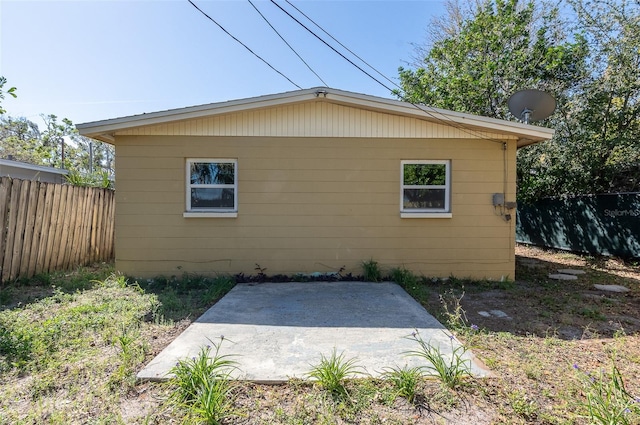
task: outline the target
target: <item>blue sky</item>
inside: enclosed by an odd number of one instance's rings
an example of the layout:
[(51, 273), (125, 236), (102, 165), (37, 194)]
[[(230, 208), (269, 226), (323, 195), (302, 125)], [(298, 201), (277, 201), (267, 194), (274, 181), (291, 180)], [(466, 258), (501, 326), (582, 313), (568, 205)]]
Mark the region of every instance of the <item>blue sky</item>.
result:
[[(0, 74), (7, 78), (9, 86), (17, 87), (18, 99), (6, 97), (2, 104), (9, 115), (26, 117), (37, 122), (40, 114), (54, 114), (78, 123), (296, 90), (295, 86), (273, 71), (234, 41), (185, 0), (95, 1), (91, 0), (57, 1), (0, 0)], [(388, 77), (395, 79), (398, 67), (413, 59), (414, 52), (412, 44), (424, 42), (426, 29), (432, 16), (444, 13), (443, 0), (386, 1), (344, 0), (290, 0), (293, 4), (318, 23), (328, 32)], [(306, 88), (324, 85), (286, 46), (246, 0), (192, 0), (202, 9), (248, 46), (301, 87)], [(330, 87), (391, 98), (389, 91), (359, 71), (316, 39), (267, 0), (252, 0), (257, 7)], [(294, 9), (283, 0), (275, 0), (289, 11)]]

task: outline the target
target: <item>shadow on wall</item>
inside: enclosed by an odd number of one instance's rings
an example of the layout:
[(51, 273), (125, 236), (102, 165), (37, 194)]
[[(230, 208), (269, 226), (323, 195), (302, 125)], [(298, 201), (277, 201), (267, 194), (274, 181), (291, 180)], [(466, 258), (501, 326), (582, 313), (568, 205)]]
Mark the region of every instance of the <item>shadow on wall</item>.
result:
[(566, 198), (549, 198), (530, 204), (518, 205), (516, 228), (516, 242), (574, 251), (613, 256), (627, 259), (632, 258), (640, 258), (640, 193), (627, 193), (586, 196)]

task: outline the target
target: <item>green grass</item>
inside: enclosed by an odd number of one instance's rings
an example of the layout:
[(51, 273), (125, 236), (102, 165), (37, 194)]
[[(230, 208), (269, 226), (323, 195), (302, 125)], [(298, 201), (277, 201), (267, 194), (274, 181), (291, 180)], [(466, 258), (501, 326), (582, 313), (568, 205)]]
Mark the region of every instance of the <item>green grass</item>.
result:
[[(138, 287), (128, 285), (122, 276), (112, 275), (103, 280), (87, 283), (88, 289), (67, 293), (60, 288), (76, 287), (76, 278), (68, 285), (61, 285), (51, 290), (52, 294), (22, 306), (0, 312), (0, 374), (1, 380), (0, 423), (42, 423), (117, 422), (120, 415), (117, 406), (120, 394), (133, 387), (135, 372), (147, 355), (148, 345), (139, 328), (145, 316), (157, 306), (156, 296), (143, 293)], [(63, 410), (58, 407), (61, 394), (69, 401)], [(57, 277), (51, 280), (61, 284), (61, 278)]]
[(159, 308), (154, 312), (154, 316), (164, 322), (171, 323), (188, 318), (195, 319), (235, 286), (235, 281), (228, 276), (209, 277), (184, 273), (181, 277), (174, 276), (170, 277), (160, 276), (153, 278), (139, 280), (140, 287), (146, 292), (155, 294), (159, 301)]

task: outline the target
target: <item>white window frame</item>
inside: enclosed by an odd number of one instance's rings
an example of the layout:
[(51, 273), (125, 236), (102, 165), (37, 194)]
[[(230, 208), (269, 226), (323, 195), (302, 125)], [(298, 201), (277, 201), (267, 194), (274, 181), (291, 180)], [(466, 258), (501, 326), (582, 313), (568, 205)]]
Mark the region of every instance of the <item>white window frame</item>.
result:
[[(186, 199), (186, 210), (182, 216), (189, 218), (208, 217), (237, 217), (238, 211), (238, 163), (237, 159), (221, 158), (187, 158), (185, 167)], [(191, 184), (191, 165), (194, 163), (221, 163), (234, 165), (234, 184)], [(232, 188), (234, 191), (234, 208), (198, 208), (194, 209), (191, 204), (191, 188), (212, 188), (227, 189)]]
[[(451, 200), (451, 160), (402, 160), (400, 170), (400, 210), (401, 218), (452, 218), (450, 199)], [(404, 185), (404, 165), (431, 164), (445, 165), (445, 185)], [(404, 208), (404, 193), (405, 189), (445, 189), (445, 204), (444, 208), (430, 208), (426, 209), (408, 208)]]

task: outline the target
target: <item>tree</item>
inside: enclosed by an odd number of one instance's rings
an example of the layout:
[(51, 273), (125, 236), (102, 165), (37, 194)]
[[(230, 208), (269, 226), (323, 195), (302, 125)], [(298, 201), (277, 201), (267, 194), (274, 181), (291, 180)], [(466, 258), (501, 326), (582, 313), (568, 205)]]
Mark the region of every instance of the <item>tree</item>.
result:
[(449, 3), (449, 19), (440, 20), (436, 27), (445, 28), (445, 37), (434, 40), (420, 67), (414, 70), (399, 68), (401, 88), (396, 93), (402, 100), (458, 111), (511, 120), (507, 105), (508, 96), (521, 89), (533, 87), (546, 90), (558, 96), (570, 88), (581, 70), (586, 51), (586, 40), (578, 36), (571, 43), (559, 31), (558, 10), (552, 8), (539, 18), (533, 0), (523, 4), (517, 0), (488, 0), (481, 4), (476, 3), (475, 14), (468, 18), (458, 3)]
[(415, 70), (400, 69), (401, 90), (395, 92), (400, 98), (413, 102), (503, 119), (516, 119), (507, 112), (507, 99), (515, 91), (526, 88), (538, 88), (551, 93), (559, 103), (556, 112), (541, 124), (556, 128), (556, 135), (553, 140), (518, 150), (518, 200), (527, 201), (549, 196), (640, 190), (640, 48), (640, 2), (631, 0), (568, 0), (575, 16), (574, 25), (560, 19), (558, 9), (511, 0), (487, 0), (483, 3), (473, 0), (461, 5), (458, 0), (449, 0), (448, 15), (437, 20), (433, 27), (440, 30), (431, 34), (431, 46), (424, 50), (424, 59)]
[[(89, 176), (89, 181), (97, 180), (103, 187), (109, 184), (109, 179), (114, 173), (114, 151), (113, 146), (84, 137), (80, 135), (70, 119), (64, 118), (59, 122), (57, 116), (52, 114), (42, 116), (46, 129), (41, 132), (37, 124), (22, 117), (14, 118), (4, 115), (6, 111), (0, 106), (0, 158), (8, 158), (36, 165), (43, 165), (69, 169), (75, 177)], [(0, 101), (8, 94), (15, 98), (15, 87), (4, 90), (7, 81), (5, 77), (0, 76)]]
[[(6, 94), (8, 94), (13, 97), (17, 97), (16, 93), (16, 89), (17, 88), (13, 87), (8, 88), (5, 92), (4, 87), (7, 82), (6, 78), (2, 76), (0, 76), (0, 102), (4, 99)], [(6, 112), (2, 107), (1, 102), (0, 104), (0, 115), (5, 113)]]
[[(42, 117), (45, 124), (45, 129), (41, 131), (36, 124), (24, 118), (13, 118), (9, 116), (0, 116), (0, 157), (5, 158), (11, 157), (16, 160), (33, 164), (64, 168), (82, 175), (103, 171), (109, 175), (113, 175), (114, 150), (111, 145), (93, 140), (79, 135), (72, 122), (65, 118), (59, 121), (57, 116), (51, 114)], [(63, 148), (64, 150), (64, 164), (63, 161)]]
[(16, 160), (36, 164), (42, 164), (46, 161), (47, 155), (40, 147), (39, 141), (41, 136), (38, 126), (34, 123), (24, 118), (13, 118), (9, 116), (2, 115), (0, 118), (0, 158), (12, 158)]
[(587, 71), (576, 89), (570, 95), (563, 119), (556, 122), (556, 136), (552, 142), (528, 148), (519, 153), (518, 174), (521, 199), (529, 200), (560, 194), (581, 194), (636, 191), (640, 190), (640, 48), (640, 5), (626, 0), (569, 0), (577, 16), (576, 30), (582, 31), (590, 46)]

